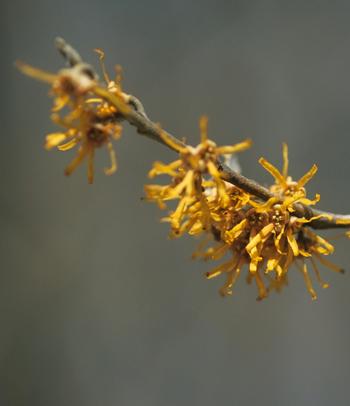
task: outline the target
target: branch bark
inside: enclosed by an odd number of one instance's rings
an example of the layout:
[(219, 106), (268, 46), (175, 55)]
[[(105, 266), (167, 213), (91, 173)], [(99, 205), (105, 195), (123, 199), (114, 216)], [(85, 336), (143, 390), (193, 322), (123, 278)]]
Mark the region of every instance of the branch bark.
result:
[[(128, 112), (123, 113), (123, 119), (136, 128), (138, 133), (171, 148), (171, 147), (164, 142), (159, 131), (165, 132), (159, 126), (148, 118), (146, 114), (143, 106), (139, 99), (131, 95), (128, 95), (130, 108)], [(344, 215), (327, 212), (306, 206), (299, 203), (293, 206), (295, 211), (293, 214), (298, 217), (303, 217), (307, 219), (321, 215), (328, 216), (311, 221), (305, 225), (316, 229), (350, 228), (350, 214)], [(264, 187), (254, 180), (248, 178), (234, 171), (222, 162), (217, 162), (217, 166), (223, 179), (259, 199), (265, 201), (274, 196), (268, 189)], [(72, 67), (77, 63), (84, 64), (83, 60), (80, 57), (78, 52), (61, 38), (56, 39), (56, 46), (60, 52)], [(172, 139), (174, 143), (180, 146), (186, 145), (174, 136), (167, 132), (168, 136)]]

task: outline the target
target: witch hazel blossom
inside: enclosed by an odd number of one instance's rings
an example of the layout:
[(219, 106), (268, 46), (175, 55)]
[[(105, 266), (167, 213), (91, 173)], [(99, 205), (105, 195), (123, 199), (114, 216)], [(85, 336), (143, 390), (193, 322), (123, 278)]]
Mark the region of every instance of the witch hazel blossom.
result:
[[(192, 258), (216, 263), (206, 274), (207, 279), (223, 278), (223, 283), (219, 291), (222, 296), (232, 295), (240, 278), (244, 275), (247, 283), (256, 285), (258, 301), (266, 298), (272, 291), (281, 292), (288, 283), (288, 278), (295, 270), (301, 273), (308, 292), (313, 300), (317, 298), (312, 278), (323, 288), (328, 288), (329, 284), (322, 279), (319, 264), (337, 273), (344, 273), (342, 269), (327, 259), (334, 251), (333, 245), (311, 229), (322, 223), (328, 227), (350, 227), (350, 215), (337, 215), (312, 209), (320, 200), (319, 193), (313, 198), (308, 197), (306, 187), (318, 170), (315, 164), (299, 180), (294, 181), (288, 172), (289, 168), (288, 146), (283, 144), (283, 166), (281, 171), (264, 158), (258, 159), (261, 166), (273, 176), (273, 182), (268, 189), (240, 175), (233, 168), (225, 169), (223, 162), (238, 165), (233, 157), (251, 147), (251, 140), (246, 140), (229, 146), (221, 146), (208, 137), (208, 119), (204, 116), (199, 120), (200, 142), (195, 146), (187, 145), (166, 132), (158, 125), (149, 120), (141, 104), (135, 97), (124, 92), (121, 83), (121, 68), (117, 65), (115, 79), (110, 79), (104, 64), (104, 51), (96, 48), (100, 61), (103, 80), (101, 84), (92, 67), (81, 61), (79, 55), (60, 38), (60, 43), (64, 48), (63, 53), (72, 52), (69, 62), (75, 61), (74, 66), (59, 70), (55, 75), (23, 63), (16, 64), (23, 73), (50, 85), (50, 95), (53, 99), (51, 119), (61, 129), (46, 136), (44, 147), (48, 150), (56, 149), (62, 152), (75, 149), (77, 154), (65, 169), (65, 174), (70, 175), (86, 161), (88, 183), (94, 183), (94, 159), (96, 150), (106, 148), (111, 165), (103, 170), (107, 176), (118, 170), (114, 142), (120, 138), (125, 120), (136, 126), (139, 132), (159, 141), (177, 153), (176, 159), (168, 164), (156, 160), (148, 174), (151, 180), (163, 175), (169, 180), (164, 184), (154, 183), (145, 185), (145, 200), (156, 203), (166, 214), (160, 221), (170, 224), (170, 238), (177, 238), (184, 235), (202, 238)], [(350, 231), (345, 234), (350, 237)]]
[[(282, 173), (274, 166), (262, 157), (259, 162), (273, 176), (275, 181), (269, 188), (275, 195), (266, 202), (259, 202), (256, 198), (221, 180), (216, 170), (211, 170), (213, 164), (214, 168), (221, 152), (227, 151), (226, 147), (218, 147), (204, 136), (206, 129), (202, 122), (200, 126), (202, 133), (201, 143), (197, 146), (179, 149), (179, 159), (167, 165), (156, 162), (149, 175), (153, 177), (163, 174), (171, 177), (171, 184), (145, 186), (147, 200), (158, 202), (160, 208), (166, 208), (169, 200), (179, 201), (174, 211), (170, 210), (168, 216), (161, 220), (171, 223), (171, 237), (177, 237), (186, 233), (190, 235), (204, 235), (204, 241), (193, 255), (194, 258), (201, 258), (205, 260), (225, 260), (205, 275), (210, 279), (225, 275), (226, 280), (219, 293), (224, 296), (232, 294), (234, 286), (243, 270), (247, 268), (247, 282), (256, 281), (259, 300), (266, 298), (272, 290), (281, 291), (288, 281), (288, 275), (294, 264), (296, 269), (301, 271), (308, 291), (313, 299), (317, 298), (306, 263), (311, 263), (311, 268), (322, 288), (327, 288), (328, 284), (322, 281), (316, 261), (339, 273), (342, 270), (323, 258), (333, 252), (333, 245), (304, 226), (324, 215), (307, 218), (294, 217), (294, 204), (299, 203), (310, 206), (316, 204), (321, 197), (317, 194), (313, 200), (307, 197), (305, 186), (315, 174), (317, 169), (315, 165), (296, 182), (288, 175), (288, 149), (286, 144), (283, 145), (284, 163)], [(237, 152), (237, 146), (232, 146), (231, 151)], [(217, 241), (208, 247), (212, 240)]]
[(164, 164), (160, 162), (155, 162), (149, 173), (149, 177), (153, 178), (160, 175), (167, 175), (171, 177), (171, 183), (163, 186), (155, 185), (145, 185), (145, 191), (147, 200), (158, 202), (160, 206), (168, 200), (179, 200), (176, 209), (170, 213), (166, 219), (170, 222), (172, 230), (174, 234), (180, 234), (181, 225), (188, 216), (194, 218), (193, 207), (197, 207), (195, 218), (199, 220), (194, 222), (193, 227), (199, 222), (204, 230), (210, 228), (210, 216), (209, 201), (205, 194), (208, 189), (213, 196), (218, 205), (225, 207), (230, 204), (230, 199), (226, 191), (226, 187), (225, 182), (221, 179), (220, 174), (217, 168), (217, 162), (220, 156), (229, 153), (236, 153), (245, 150), (251, 146), (251, 141), (247, 140), (238, 144), (230, 146), (219, 147), (212, 141), (208, 139), (207, 130), (208, 117), (202, 117), (199, 124), (200, 128), (201, 142), (196, 146), (186, 146), (182, 147), (173, 143), (172, 139), (168, 137), (166, 133), (162, 132), (163, 141), (178, 151), (179, 158), (169, 164)]
[[(64, 152), (76, 148), (77, 152), (75, 157), (65, 169), (64, 173), (69, 177), (86, 159), (87, 163), (87, 176), (89, 184), (94, 182), (94, 160), (96, 148), (106, 147), (110, 160), (110, 167), (104, 169), (105, 175), (112, 175), (117, 169), (117, 160), (112, 141), (120, 138), (122, 131), (122, 126), (120, 120), (120, 113), (129, 110), (128, 101), (130, 97), (122, 91), (120, 82), (121, 78), (119, 70), (114, 81), (110, 80), (104, 67), (102, 51), (99, 52), (105, 80), (105, 88), (98, 84), (96, 79), (84, 64), (60, 70), (57, 74), (52, 74), (23, 63), (18, 64), (21, 71), (31, 77), (46, 82), (51, 85), (51, 94), (54, 98), (51, 119), (57, 125), (65, 130), (51, 133), (46, 136), (45, 146), (47, 150), (57, 149)], [(65, 109), (69, 110), (66, 114), (62, 114)]]

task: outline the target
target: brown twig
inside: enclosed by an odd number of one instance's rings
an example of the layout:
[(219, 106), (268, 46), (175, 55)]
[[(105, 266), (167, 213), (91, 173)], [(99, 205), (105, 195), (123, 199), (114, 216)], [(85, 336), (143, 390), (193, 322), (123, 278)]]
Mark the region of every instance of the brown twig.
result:
[[(132, 108), (123, 114), (123, 118), (136, 128), (138, 133), (154, 140), (170, 148), (172, 148), (162, 140), (161, 133), (165, 130), (148, 118), (141, 102), (133, 96), (129, 96), (129, 103)], [(350, 228), (350, 215), (343, 215), (326, 212), (298, 203), (293, 206), (295, 211), (293, 214), (298, 217), (303, 217), (307, 219), (321, 215), (325, 216), (312, 221), (306, 225), (316, 229)], [(223, 179), (259, 199), (265, 201), (274, 196), (272, 192), (255, 181), (244, 176), (234, 171), (222, 162), (218, 162), (217, 165)], [(56, 46), (67, 61), (73, 66), (78, 63), (84, 64), (76, 50), (60, 38), (56, 40)], [(180, 146), (186, 146), (183, 142), (167, 132), (168, 137), (172, 139), (174, 143)]]

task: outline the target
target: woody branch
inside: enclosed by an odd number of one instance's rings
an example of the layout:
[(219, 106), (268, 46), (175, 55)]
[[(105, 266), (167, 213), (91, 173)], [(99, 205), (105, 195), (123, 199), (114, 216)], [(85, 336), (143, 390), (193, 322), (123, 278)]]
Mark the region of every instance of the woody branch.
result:
[[(128, 122), (137, 129), (137, 132), (170, 148), (172, 148), (164, 142), (160, 132), (164, 133), (164, 129), (148, 118), (144, 108), (140, 100), (129, 94), (129, 105), (132, 107), (127, 111), (123, 112), (121, 118)], [(311, 208), (302, 204), (298, 203), (293, 206), (295, 211), (293, 214), (298, 217), (303, 217), (309, 219), (316, 216), (325, 215), (325, 216), (312, 221), (306, 225), (315, 229), (350, 228), (350, 214), (346, 215), (338, 214), (333, 213)], [(255, 181), (233, 170), (222, 162), (217, 162), (217, 166), (221, 174), (222, 179), (263, 201), (266, 201), (274, 196), (272, 192)], [(84, 63), (78, 52), (61, 38), (56, 38), (56, 47), (66, 60), (71, 67), (80, 64), (84, 66), (84, 71), (97, 78), (97, 75), (91, 65)], [(183, 142), (174, 136), (167, 132), (167, 136), (171, 138), (173, 142), (181, 147), (186, 146)]]

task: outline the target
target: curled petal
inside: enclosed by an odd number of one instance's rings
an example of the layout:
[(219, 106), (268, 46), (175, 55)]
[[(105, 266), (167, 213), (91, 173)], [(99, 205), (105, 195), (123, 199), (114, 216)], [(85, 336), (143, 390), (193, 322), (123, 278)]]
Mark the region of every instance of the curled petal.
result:
[(76, 138), (71, 139), (71, 140), (64, 144), (59, 145), (58, 148), (61, 151), (66, 151), (71, 149), (79, 143), (79, 140)]
[(109, 84), (110, 80), (108, 73), (107, 73), (104, 61), (105, 59), (105, 54), (103, 50), (99, 48), (95, 48), (94, 50), (98, 55), (102, 72), (103, 74), (104, 79), (107, 85)]
[(65, 133), (51, 133), (46, 136), (45, 149), (49, 150), (55, 147), (56, 147), (64, 141), (66, 140), (67, 136)]
[(254, 248), (260, 243), (264, 242), (271, 234), (274, 228), (274, 224), (270, 223), (261, 230), (256, 236), (252, 238), (246, 247), (246, 251), (251, 255), (252, 253)]
[(266, 273), (268, 273), (272, 271), (276, 268), (279, 261), (280, 261), (281, 257), (279, 256), (280, 257), (270, 258), (267, 260)]
[(105, 174), (109, 176), (116, 172), (117, 170), (117, 161), (116, 154), (111, 141), (110, 141), (107, 143), (107, 147), (109, 154), (111, 164), (109, 168), (105, 168), (104, 170)]
[(225, 238), (225, 242), (232, 244), (239, 236), (247, 225), (247, 219), (243, 219), (241, 222), (236, 225), (231, 229), (225, 232), (224, 236)]
[[(320, 195), (318, 194), (316, 194), (314, 199), (312, 200), (306, 198), (302, 198), (297, 202), (306, 205), (314, 205), (319, 202), (320, 198)], [(320, 215), (322, 216), (318, 216), (318, 218), (323, 217), (330, 217), (326, 215)]]
[(69, 95), (65, 94), (64, 95), (56, 97), (54, 100), (54, 105), (52, 109), (53, 112), (56, 112), (61, 110), (66, 106), (69, 101), (70, 100)]
[(256, 209), (256, 212), (260, 213), (265, 212), (271, 209), (273, 205), (280, 201), (280, 199), (276, 197), (272, 197), (269, 199), (264, 203), (258, 203), (251, 199), (249, 200), (249, 204)]

